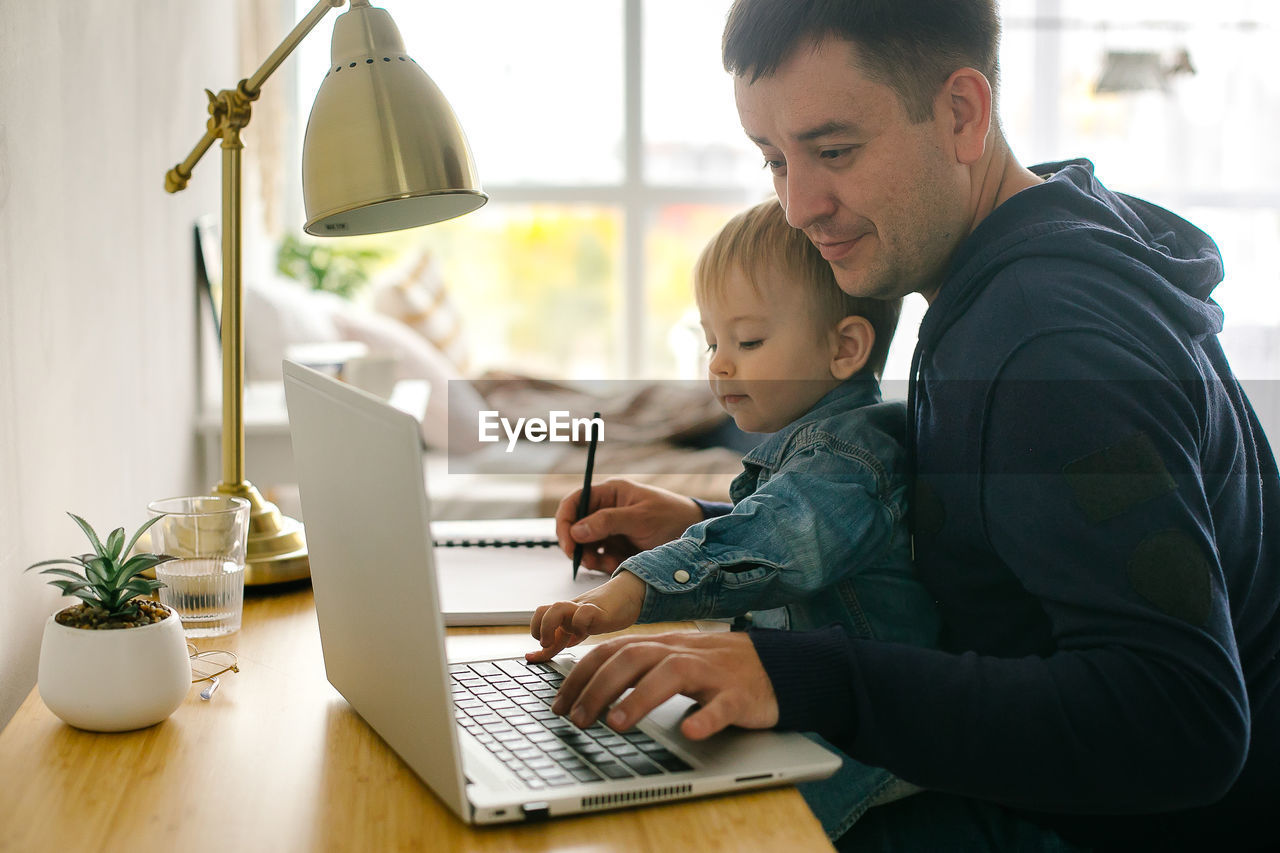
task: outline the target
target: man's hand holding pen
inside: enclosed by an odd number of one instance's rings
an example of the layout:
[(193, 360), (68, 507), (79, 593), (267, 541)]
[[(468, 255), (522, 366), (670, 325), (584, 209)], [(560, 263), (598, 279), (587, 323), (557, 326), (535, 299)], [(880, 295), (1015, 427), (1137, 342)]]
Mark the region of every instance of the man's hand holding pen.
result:
[(655, 486), (644, 485), (625, 479), (609, 479), (593, 485), (585, 518), (579, 514), (582, 491), (576, 491), (563, 498), (555, 515), (557, 541), (566, 555), (572, 555), (579, 545), (585, 545), (582, 567), (610, 574), (629, 556), (676, 539), (691, 525), (703, 519), (702, 511), (692, 499)]

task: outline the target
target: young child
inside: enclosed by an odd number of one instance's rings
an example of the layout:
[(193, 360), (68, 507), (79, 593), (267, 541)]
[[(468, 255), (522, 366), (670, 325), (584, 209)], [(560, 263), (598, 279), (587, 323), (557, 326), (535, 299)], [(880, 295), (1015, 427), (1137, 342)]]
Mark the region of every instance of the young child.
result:
[[(572, 600), (539, 607), (531, 623), (531, 633), (544, 647), (528, 658), (543, 661), (590, 635), (616, 631), (636, 623), (747, 615), (753, 626), (805, 630), (840, 623), (850, 635), (929, 646), (936, 642), (937, 616), (931, 599), (914, 576), (906, 523), (903, 404), (880, 402), (879, 381), (901, 303), (852, 297), (839, 290), (830, 267), (803, 233), (789, 226), (777, 200), (758, 205), (732, 218), (702, 252), (695, 269), (695, 295), (710, 353), (709, 382), (720, 403), (743, 431), (773, 434), (743, 457), (743, 471), (731, 484), (732, 513), (694, 524), (679, 539), (626, 559), (607, 583)], [(846, 759), (834, 778), (800, 787), (832, 839), (843, 833), (869, 805), (915, 790), (887, 772)]]

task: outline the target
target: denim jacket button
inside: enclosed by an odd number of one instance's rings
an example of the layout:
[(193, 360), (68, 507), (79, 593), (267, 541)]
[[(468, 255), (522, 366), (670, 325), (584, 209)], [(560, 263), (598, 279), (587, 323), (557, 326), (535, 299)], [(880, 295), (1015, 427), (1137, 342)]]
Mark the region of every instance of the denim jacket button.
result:
[(689, 572), (683, 569), (681, 569), (674, 572), (673, 579), (678, 583), (683, 584), (688, 582), (690, 578)]

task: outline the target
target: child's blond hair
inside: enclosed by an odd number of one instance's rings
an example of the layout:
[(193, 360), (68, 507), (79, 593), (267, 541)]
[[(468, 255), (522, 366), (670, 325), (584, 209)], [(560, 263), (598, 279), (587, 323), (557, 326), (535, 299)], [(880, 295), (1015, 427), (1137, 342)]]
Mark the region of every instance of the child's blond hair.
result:
[(757, 291), (772, 276), (783, 275), (790, 283), (801, 284), (812, 311), (817, 331), (829, 332), (844, 317), (855, 315), (866, 318), (875, 331), (875, 341), (862, 374), (881, 375), (901, 308), (901, 299), (885, 300), (850, 296), (839, 288), (830, 265), (803, 232), (790, 226), (779, 202), (775, 199), (752, 207), (732, 217), (702, 250), (694, 269), (695, 296), (700, 302), (720, 295), (731, 270), (739, 269)]

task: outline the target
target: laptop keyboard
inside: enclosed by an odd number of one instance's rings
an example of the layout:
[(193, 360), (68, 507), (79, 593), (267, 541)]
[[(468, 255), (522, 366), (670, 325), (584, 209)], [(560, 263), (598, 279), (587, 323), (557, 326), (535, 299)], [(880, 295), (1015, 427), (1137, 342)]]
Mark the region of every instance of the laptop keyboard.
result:
[(690, 770), (688, 764), (639, 729), (619, 734), (598, 722), (583, 730), (549, 710), (564, 677), (547, 664), (513, 660), (450, 665), (456, 721), (529, 786), (536, 789), (609, 779), (656, 776)]

